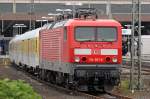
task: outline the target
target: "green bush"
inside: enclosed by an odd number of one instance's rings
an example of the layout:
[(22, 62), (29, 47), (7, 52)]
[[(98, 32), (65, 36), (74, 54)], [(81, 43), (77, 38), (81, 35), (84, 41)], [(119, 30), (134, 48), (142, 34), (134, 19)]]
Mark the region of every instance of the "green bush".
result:
[(129, 80), (124, 80), (122, 81), (121, 82), (121, 87), (124, 89), (128, 90), (129, 88)]
[(3, 79), (5, 80), (0, 80), (0, 99), (42, 99), (41, 96), (36, 93), (30, 85), (25, 83), (24, 81), (20, 80), (15, 80)]
[(122, 80), (121, 82), (120, 89), (122, 92), (127, 93), (129, 92), (129, 80)]

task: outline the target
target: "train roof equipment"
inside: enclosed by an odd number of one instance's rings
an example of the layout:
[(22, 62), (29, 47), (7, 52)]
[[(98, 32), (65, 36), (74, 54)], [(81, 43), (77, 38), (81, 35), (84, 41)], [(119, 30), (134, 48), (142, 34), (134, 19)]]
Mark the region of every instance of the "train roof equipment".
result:
[(97, 9), (93, 8), (78, 8), (77, 10), (76, 8), (75, 17), (76, 18), (81, 18), (86, 19), (90, 18), (97, 19), (98, 18), (97, 13)]
[[(98, 18), (97, 13), (97, 9), (93, 8), (79, 8), (74, 11), (76, 12), (72, 12), (72, 13), (70, 12), (58, 15), (56, 18), (56, 21), (59, 21), (67, 19), (79, 18), (80, 19), (97, 19)], [(73, 18), (73, 14), (74, 13), (75, 16)]]

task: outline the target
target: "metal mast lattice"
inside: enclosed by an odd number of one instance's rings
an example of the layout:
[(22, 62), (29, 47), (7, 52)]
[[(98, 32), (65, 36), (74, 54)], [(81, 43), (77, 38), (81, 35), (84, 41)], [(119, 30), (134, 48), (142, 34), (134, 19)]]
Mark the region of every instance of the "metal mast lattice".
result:
[[(137, 49), (138, 60), (138, 86), (137, 86), (140, 91), (141, 87), (141, 1), (139, 0), (132, 0), (132, 31), (131, 46), (131, 77), (130, 81), (131, 87), (130, 85), (131, 90), (134, 90), (133, 84), (134, 82), (134, 77), (135, 69), (134, 71), (135, 59), (135, 52)], [(135, 47), (135, 33), (137, 33), (138, 37), (138, 45), (137, 43), (138, 46), (136, 50)]]

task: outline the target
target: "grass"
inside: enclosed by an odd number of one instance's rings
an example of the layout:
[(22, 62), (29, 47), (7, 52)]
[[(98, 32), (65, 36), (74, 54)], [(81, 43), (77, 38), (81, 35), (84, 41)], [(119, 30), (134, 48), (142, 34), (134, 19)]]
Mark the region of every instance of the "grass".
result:
[(26, 83), (22, 80), (16, 80), (2, 79), (4, 80), (0, 80), (0, 99), (42, 99), (42, 97), (34, 91), (32, 87), (28, 84)]

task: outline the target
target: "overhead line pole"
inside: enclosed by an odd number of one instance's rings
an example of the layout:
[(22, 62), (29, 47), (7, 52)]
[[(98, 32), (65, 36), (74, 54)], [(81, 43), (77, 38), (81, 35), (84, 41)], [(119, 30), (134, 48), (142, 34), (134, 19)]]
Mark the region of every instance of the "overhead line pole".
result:
[(141, 55), (141, 43), (142, 45), (141, 40), (141, 0), (138, 0), (138, 63), (139, 61), (138, 66), (138, 89), (141, 90), (142, 85), (141, 87), (142, 82), (141, 75), (141, 62), (142, 64)]
[(88, 8), (91, 8), (91, 2), (90, 1), (92, 0), (88, 0), (89, 4), (88, 2)]
[[(134, 67), (135, 63), (135, 55), (137, 54), (138, 56), (138, 86), (137, 86), (140, 91), (141, 87), (141, 1), (139, 0), (132, 0), (132, 31), (131, 46), (131, 63), (130, 78), (130, 88), (133, 92), (134, 90), (134, 82), (135, 84), (134, 80), (135, 81), (134, 77), (135, 69)], [(135, 45), (133, 44), (137, 43), (135, 41), (135, 33), (137, 33), (138, 37), (138, 49), (136, 49), (135, 50)], [(135, 53), (136, 50), (137, 50), (137, 53)]]
[(107, 0), (106, 10), (106, 14), (107, 14), (109, 19), (112, 19), (111, 6), (111, 0)]
[(134, 86), (133, 88), (134, 83), (133, 85), (134, 79), (134, 57), (135, 57), (134, 53), (135, 51), (134, 40), (135, 26), (135, 18), (134, 20), (135, 16), (135, 2), (136, 1), (132, 0), (132, 28), (131, 41), (131, 63), (130, 76), (130, 88), (133, 93), (134, 91)]
[(34, 26), (33, 21), (34, 9), (34, 0), (30, 0), (30, 10), (29, 15), (30, 13), (30, 19), (29, 28), (30, 30), (34, 29), (34, 28), (33, 24)]
[(16, 12), (16, 0), (13, 0), (13, 14), (17, 13)]
[(3, 33), (4, 31), (4, 22), (2, 14), (1, 17), (2, 18), (1, 21), (2, 27), (0, 28), (2, 28), (1, 32)]

